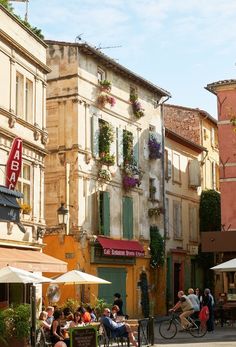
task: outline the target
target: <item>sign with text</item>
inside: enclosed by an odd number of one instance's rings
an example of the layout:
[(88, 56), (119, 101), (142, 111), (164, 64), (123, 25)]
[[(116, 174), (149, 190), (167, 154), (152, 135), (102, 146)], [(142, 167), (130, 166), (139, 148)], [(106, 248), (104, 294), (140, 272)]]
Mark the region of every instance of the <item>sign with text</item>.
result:
[(105, 256), (117, 256), (134, 257), (143, 257), (145, 253), (137, 250), (120, 250), (116, 249), (104, 248), (103, 251)]
[(96, 327), (88, 326), (84, 326), (86, 327), (80, 327), (71, 329), (70, 332), (70, 347), (97, 347), (97, 331)]
[(5, 182), (6, 187), (12, 190), (14, 190), (16, 186), (19, 175), (21, 171), (22, 159), (22, 139), (18, 137), (13, 140), (13, 141), (10, 153), (9, 152), (9, 157), (6, 166), (6, 184)]

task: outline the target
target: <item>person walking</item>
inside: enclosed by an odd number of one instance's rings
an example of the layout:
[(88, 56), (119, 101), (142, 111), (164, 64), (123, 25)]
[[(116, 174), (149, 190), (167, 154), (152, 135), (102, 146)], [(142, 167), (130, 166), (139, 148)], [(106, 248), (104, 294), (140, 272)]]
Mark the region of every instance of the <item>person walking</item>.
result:
[(202, 307), (207, 306), (209, 311), (209, 320), (208, 318), (206, 325), (207, 323), (207, 331), (209, 332), (213, 332), (214, 330), (214, 316), (213, 307), (214, 305), (212, 296), (210, 292), (210, 289), (206, 288), (204, 291), (203, 300), (202, 305), (204, 306)]

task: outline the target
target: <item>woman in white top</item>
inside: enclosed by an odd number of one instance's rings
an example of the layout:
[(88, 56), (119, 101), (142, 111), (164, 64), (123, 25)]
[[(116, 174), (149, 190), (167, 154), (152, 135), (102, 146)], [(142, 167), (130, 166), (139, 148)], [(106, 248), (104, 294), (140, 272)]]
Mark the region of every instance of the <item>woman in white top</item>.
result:
[(71, 322), (69, 328), (79, 327), (80, 326), (84, 326), (85, 324), (82, 319), (82, 317), (80, 313), (81, 312), (76, 311), (74, 314), (74, 318)]
[(192, 304), (194, 311), (195, 312), (199, 312), (200, 310), (200, 302), (198, 297), (195, 293), (194, 295), (194, 290), (193, 288), (189, 288), (188, 291), (188, 297)]

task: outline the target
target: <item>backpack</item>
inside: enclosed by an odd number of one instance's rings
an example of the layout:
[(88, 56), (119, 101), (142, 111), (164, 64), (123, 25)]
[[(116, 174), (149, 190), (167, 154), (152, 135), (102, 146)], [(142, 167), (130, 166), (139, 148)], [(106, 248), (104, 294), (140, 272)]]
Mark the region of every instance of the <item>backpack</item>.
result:
[(203, 306), (201, 310), (200, 309), (199, 317), (200, 321), (204, 321), (206, 322), (209, 318), (209, 310), (207, 306)]

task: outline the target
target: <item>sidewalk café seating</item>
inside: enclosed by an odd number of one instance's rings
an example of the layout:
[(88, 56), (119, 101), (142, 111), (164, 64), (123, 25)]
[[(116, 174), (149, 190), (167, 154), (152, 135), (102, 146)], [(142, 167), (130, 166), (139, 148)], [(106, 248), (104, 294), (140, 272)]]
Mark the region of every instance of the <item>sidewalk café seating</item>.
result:
[(38, 330), (37, 328), (36, 335), (36, 347), (51, 347), (54, 345), (49, 341), (47, 340), (45, 335), (44, 330), (43, 328), (39, 328)]
[(112, 330), (102, 324), (100, 324), (98, 336), (99, 342), (99, 346), (109, 347), (113, 342), (117, 343), (118, 347), (121, 345), (121, 346), (126, 345), (129, 347), (130, 345), (129, 337), (117, 337), (112, 334)]

